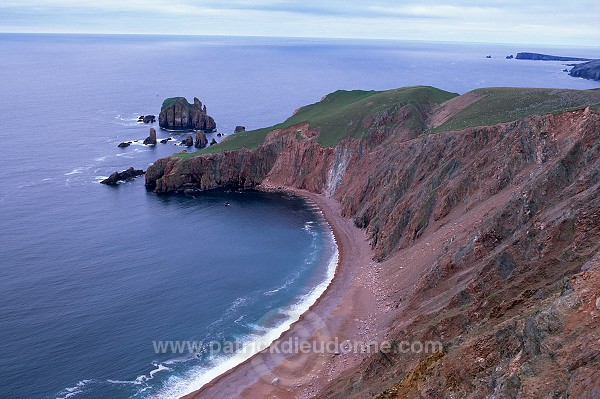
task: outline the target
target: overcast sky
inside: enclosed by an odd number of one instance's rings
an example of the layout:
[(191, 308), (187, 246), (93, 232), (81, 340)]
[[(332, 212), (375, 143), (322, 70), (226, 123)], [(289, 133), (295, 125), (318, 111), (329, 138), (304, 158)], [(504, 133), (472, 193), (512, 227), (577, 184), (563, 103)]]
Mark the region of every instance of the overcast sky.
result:
[(455, 41), (600, 46), (600, 0), (595, 0), (538, 0), (442, 1), (434, 0), (402, 1), (306, 0), (302, 1), (270, 0), (234, 1), (196, 0), (0, 0), (0, 32), (125, 33), (308, 37), (355, 38), (375, 38), (411, 40)]

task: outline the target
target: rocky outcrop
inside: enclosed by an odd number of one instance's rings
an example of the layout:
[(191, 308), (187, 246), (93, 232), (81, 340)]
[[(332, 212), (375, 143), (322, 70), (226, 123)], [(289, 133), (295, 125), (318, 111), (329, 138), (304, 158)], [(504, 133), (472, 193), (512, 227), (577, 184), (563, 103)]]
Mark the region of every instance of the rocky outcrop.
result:
[(246, 131), (246, 130), (245, 126), (244, 126), (239, 125), (235, 127), (234, 133), (238, 133)]
[(154, 128), (150, 128), (149, 135), (144, 141), (143, 144), (146, 145), (155, 145), (157, 142), (156, 132)]
[(191, 135), (187, 135), (183, 141), (182, 139), (181, 145), (188, 147), (190, 147), (194, 145), (194, 141)]
[(525, 52), (521, 52), (517, 54), (516, 59), (527, 60), (531, 60), (554, 61), (591, 61), (587, 58), (573, 57), (567, 57), (548, 55), (536, 53)]
[(131, 180), (139, 176), (144, 175), (145, 172), (142, 170), (137, 170), (131, 167), (121, 172), (116, 171), (110, 175), (107, 179), (102, 180), (100, 183), (102, 184), (115, 186), (122, 182)]
[(578, 77), (593, 80), (600, 81), (600, 60), (596, 60), (584, 63), (575, 66), (570, 70), (569, 75), (574, 77)]
[(156, 120), (156, 116), (154, 115), (145, 115), (139, 116), (138, 121), (139, 122), (144, 122), (142, 123), (147, 124), (154, 123)]
[(199, 149), (205, 148), (207, 146), (208, 142), (206, 135), (203, 131), (197, 131), (194, 146)]
[(185, 98), (181, 97), (176, 97), (167, 99), (163, 102), (159, 116), (159, 126), (164, 129), (177, 131), (178, 130), (200, 130), (206, 132), (211, 132), (216, 130), (216, 124), (213, 118), (207, 114), (206, 106), (201, 103), (196, 97), (193, 104), (189, 104)]

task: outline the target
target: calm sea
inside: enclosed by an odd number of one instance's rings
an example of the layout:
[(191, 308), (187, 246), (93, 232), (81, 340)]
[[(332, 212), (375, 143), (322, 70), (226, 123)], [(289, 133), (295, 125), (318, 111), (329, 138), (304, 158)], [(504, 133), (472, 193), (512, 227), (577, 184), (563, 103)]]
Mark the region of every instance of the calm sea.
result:
[[(181, 196), (161, 197), (145, 191), (141, 179), (113, 188), (98, 184), (101, 178), (130, 166), (144, 169), (156, 159), (183, 149), (172, 142), (151, 148), (138, 144), (119, 150), (118, 142), (146, 138), (149, 126), (135, 122), (140, 114), (158, 114), (163, 99), (174, 96), (198, 97), (206, 104), (221, 133), (231, 134), (237, 124), (253, 129), (280, 122), (300, 106), (318, 101), (323, 95), (338, 89), (380, 90), (413, 85), (429, 85), (460, 93), (486, 86), (531, 86), (587, 89), (600, 86), (597, 82), (572, 78), (563, 73), (564, 63), (506, 60), (504, 56), (522, 51), (600, 58), (600, 50), (445, 43), (196, 37), (0, 35), (0, 141), (2, 145), (0, 205), (0, 397), (12, 398), (172, 398), (196, 388), (243, 358), (211, 353), (202, 345), (196, 352), (156, 353), (156, 341), (269, 342), (315, 300), (330, 279), (337, 253), (331, 234), (320, 213), (310, 204), (298, 198), (278, 194), (214, 191), (195, 198)], [(170, 135), (159, 131), (159, 139)]]

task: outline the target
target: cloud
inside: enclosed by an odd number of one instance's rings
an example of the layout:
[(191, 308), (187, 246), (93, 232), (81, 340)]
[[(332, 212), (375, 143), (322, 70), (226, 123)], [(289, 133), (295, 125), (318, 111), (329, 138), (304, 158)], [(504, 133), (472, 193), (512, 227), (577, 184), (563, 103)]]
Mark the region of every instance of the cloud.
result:
[(332, 37), (443, 40), (456, 41), (533, 42), (552, 44), (585, 44), (596, 47), (600, 41), (600, 29), (596, 21), (600, 11), (600, 3), (596, 0), (582, 0), (575, 4), (566, 2), (533, 0), (527, 2), (507, 0), (471, 1), (409, 0), (400, 2), (387, 0), (362, 1), (344, 0), (310, 0), (298, 1), (276, 0), (230, 1), (202, 0), (98, 0), (88, 3), (78, 0), (4, 0), (0, 6), (0, 31), (34, 31), (98, 33), (138, 33), (195, 34)]

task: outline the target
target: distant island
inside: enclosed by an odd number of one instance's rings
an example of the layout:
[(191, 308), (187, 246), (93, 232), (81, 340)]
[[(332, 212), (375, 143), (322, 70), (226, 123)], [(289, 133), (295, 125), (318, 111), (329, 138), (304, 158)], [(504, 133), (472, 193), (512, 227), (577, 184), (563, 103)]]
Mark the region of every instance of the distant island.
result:
[(549, 55), (536, 53), (526, 52), (521, 52), (517, 54), (516, 59), (529, 60), (553, 61), (592, 61), (588, 58), (572, 57), (568, 57)]

